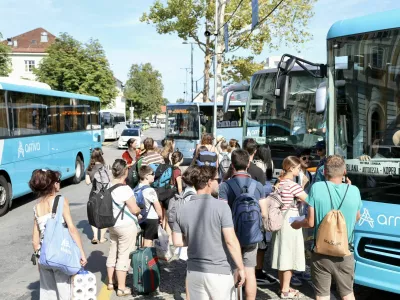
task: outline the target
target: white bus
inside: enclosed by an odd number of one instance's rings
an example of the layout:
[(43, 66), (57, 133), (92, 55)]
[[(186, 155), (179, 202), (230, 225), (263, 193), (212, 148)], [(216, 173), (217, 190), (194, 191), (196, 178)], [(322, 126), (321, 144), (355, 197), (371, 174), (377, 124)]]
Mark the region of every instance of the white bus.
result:
[(125, 114), (121, 112), (117, 112), (113, 110), (102, 110), (100, 111), (102, 123), (104, 126), (104, 140), (116, 140), (120, 137), (123, 130), (127, 129), (126, 122), (126, 118)]

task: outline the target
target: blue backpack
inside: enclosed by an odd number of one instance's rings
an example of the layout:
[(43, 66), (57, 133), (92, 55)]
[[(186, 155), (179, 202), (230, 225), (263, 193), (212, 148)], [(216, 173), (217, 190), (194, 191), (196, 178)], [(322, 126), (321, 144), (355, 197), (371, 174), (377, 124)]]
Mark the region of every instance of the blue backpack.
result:
[(62, 223), (62, 219), (64, 200), (62, 196), (58, 195), (54, 200), (51, 218), (47, 221), (44, 232), (44, 236), (40, 251), (39, 264), (48, 267), (54, 268), (59, 270), (65, 274), (71, 276), (77, 274), (81, 268), (80, 259), (81, 257), (79, 248), (71, 236), (67, 227)]
[(173, 169), (171, 165), (165, 164), (150, 164), (149, 166), (152, 168), (155, 174), (155, 179), (151, 186), (154, 188), (166, 187), (170, 185), (173, 172)]
[(255, 180), (249, 179), (245, 186), (241, 188), (234, 178), (231, 180), (225, 181), (236, 197), (231, 206), (234, 226), (237, 237), (241, 246), (247, 246), (256, 244), (264, 240), (263, 230), (263, 226), (261, 210), (259, 202), (255, 197), (256, 186), (257, 182)]
[(215, 152), (207, 151), (203, 151), (199, 153), (196, 162), (198, 166), (209, 166), (216, 167), (217, 165), (217, 155)]
[(151, 186), (145, 185), (141, 187), (137, 186), (133, 191), (136, 199), (136, 202), (138, 206), (141, 210), (142, 219), (139, 220), (139, 223), (142, 223), (147, 219), (148, 211), (146, 210), (145, 199), (143, 195), (143, 191)]

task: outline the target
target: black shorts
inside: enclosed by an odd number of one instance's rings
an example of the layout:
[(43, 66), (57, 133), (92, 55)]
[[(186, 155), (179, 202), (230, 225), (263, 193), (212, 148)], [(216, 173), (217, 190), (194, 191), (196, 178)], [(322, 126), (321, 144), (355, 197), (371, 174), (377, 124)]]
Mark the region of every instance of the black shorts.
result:
[(140, 224), (140, 226), (143, 231), (143, 238), (149, 240), (153, 240), (158, 238), (158, 232), (159, 220), (157, 219), (147, 219), (146, 221)]

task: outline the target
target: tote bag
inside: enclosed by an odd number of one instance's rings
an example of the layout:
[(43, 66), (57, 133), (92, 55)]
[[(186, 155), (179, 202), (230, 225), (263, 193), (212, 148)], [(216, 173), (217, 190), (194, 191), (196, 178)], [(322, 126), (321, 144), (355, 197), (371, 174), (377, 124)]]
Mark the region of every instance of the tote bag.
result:
[(81, 269), (80, 258), (80, 251), (74, 240), (72, 238), (67, 227), (63, 224), (62, 220), (64, 199), (62, 196), (56, 196), (53, 205), (51, 218), (47, 221), (44, 232), (44, 238), (41, 246), (39, 264), (59, 270), (68, 275), (75, 275)]

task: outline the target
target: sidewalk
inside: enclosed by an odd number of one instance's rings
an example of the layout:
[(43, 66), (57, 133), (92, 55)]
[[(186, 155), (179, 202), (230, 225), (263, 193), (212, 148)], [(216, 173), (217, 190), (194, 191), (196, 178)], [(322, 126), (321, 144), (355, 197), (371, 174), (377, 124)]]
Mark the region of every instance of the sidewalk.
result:
[[(180, 300), (186, 299), (185, 294), (185, 284), (186, 262), (178, 260), (173, 260), (169, 262), (160, 261), (161, 275), (161, 284), (159, 288), (159, 292), (154, 293), (150, 295), (139, 295), (134, 294), (133, 296), (124, 297), (124, 299), (160, 299), (171, 300), (175, 299)], [(267, 287), (259, 286), (256, 299), (281, 299), (277, 293), (279, 289), (279, 284)], [(304, 296), (300, 299), (313, 299), (314, 292), (311, 286), (307, 282), (303, 282), (303, 286), (298, 288)], [(132, 275), (128, 275), (127, 282), (131, 288), (132, 286)], [(114, 291), (109, 298), (113, 300), (122, 299), (117, 297)], [(276, 273), (270, 272), (272, 276), (276, 277)]]

